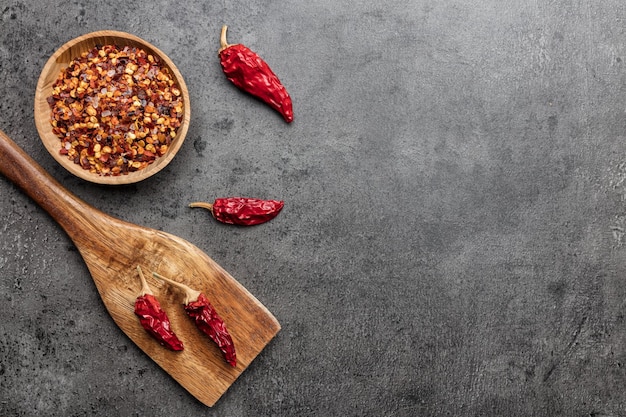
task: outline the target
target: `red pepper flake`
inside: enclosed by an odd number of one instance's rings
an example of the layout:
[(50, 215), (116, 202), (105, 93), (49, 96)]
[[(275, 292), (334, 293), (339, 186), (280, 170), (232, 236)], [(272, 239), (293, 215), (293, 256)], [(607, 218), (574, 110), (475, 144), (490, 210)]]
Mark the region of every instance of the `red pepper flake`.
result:
[(199, 291), (193, 289), (184, 284), (177, 282), (153, 272), (153, 274), (156, 278), (164, 281), (176, 287), (185, 293), (184, 305), (185, 310), (189, 317), (193, 319), (197, 327), (211, 339), (221, 350), (226, 361), (232, 366), (236, 367), (236, 353), (234, 343), (230, 334), (227, 329), (225, 324), (205, 295)]
[(255, 198), (239, 197), (231, 197), (227, 198), (218, 198), (213, 203), (199, 202), (190, 203), (189, 207), (200, 207), (210, 210), (214, 218), (222, 223), (248, 226), (260, 224), (268, 221), (277, 216), (284, 206), (284, 202), (276, 200), (264, 200)]
[(227, 25), (222, 26), (220, 41), (221, 47), (218, 51), (224, 73), (233, 84), (242, 90), (262, 100), (282, 115), (285, 121), (289, 123), (293, 121), (292, 101), (286, 89), (266, 62), (257, 54), (242, 44), (228, 44), (226, 38)]
[(142, 288), (140, 293), (135, 302), (135, 313), (139, 318), (142, 327), (162, 345), (167, 348), (174, 351), (182, 351), (184, 348), (183, 344), (172, 330), (170, 321), (166, 313), (161, 307), (159, 302), (152, 293), (147, 283), (140, 267), (138, 265), (137, 269), (142, 283)]
[(85, 169), (102, 176), (117, 176), (143, 169), (165, 154), (175, 138), (183, 118), (183, 97), (179, 86), (168, 69), (159, 58), (140, 48), (129, 46), (103, 45), (84, 52), (61, 71), (52, 86), (52, 95), (46, 99), (50, 107), (52, 132), (60, 138), (60, 153)]

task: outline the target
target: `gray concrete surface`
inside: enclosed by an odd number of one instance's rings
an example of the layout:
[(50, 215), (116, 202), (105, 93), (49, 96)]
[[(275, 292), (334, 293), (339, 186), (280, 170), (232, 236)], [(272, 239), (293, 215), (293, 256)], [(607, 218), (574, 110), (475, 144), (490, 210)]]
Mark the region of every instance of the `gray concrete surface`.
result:
[[(91, 204), (117, 217), (182, 236), (208, 253), (273, 312), (284, 328), (212, 409), (200, 404), (131, 343), (111, 320), (74, 245), (46, 213), (3, 177), (0, 183), (0, 416), (622, 416), (626, 415), (626, 88), (626, 5), (616, 0), (593, 2), (484, 0), (352, 1), (232, 2), (184, 1), (53, 1), (1, 0), (0, 9), (0, 127), (67, 188)], [(128, 31), (153, 43), (173, 58), (190, 88), (193, 115), (187, 141), (168, 169), (138, 185), (112, 188), (92, 185), (69, 175), (47, 153), (38, 139), (32, 116), (34, 90), (41, 68), (56, 48), (75, 37), (101, 28)], [(268, 107), (241, 94), (221, 74), (216, 52), (220, 25), (228, 23), (230, 40), (247, 44), (262, 55), (286, 85), (294, 100), (295, 122), (288, 126)], [(227, 228), (186, 207), (189, 201), (229, 195), (285, 199), (285, 209), (275, 221), (255, 228)]]

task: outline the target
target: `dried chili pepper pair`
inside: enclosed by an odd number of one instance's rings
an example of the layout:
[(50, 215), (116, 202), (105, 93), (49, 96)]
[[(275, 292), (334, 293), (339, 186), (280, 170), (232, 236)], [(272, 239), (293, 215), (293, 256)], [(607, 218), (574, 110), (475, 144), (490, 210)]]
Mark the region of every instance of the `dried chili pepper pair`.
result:
[(200, 207), (210, 210), (214, 218), (222, 223), (246, 226), (257, 225), (268, 221), (277, 216), (284, 206), (284, 202), (277, 200), (265, 200), (253, 198), (239, 197), (232, 197), (228, 198), (221, 198), (215, 199), (213, 203), (201, 202), (195, 202), (188, 205), (191, 207)]
[(257, 54), (242, 44), (228, 44), (226, 38), (227, 26), (223, 25), (220, 40), (221, 47), (218, 51), (223, 71), (229, 80), (236, 86), (242, 90), (262, 100), (282, 115), (287, 124), (293, 121), (292, 101), (286, 89), (266, 62)]
[(234, 342), (223, 321), (205, 295), (199, 291), (193, 289), (184, 284), (177, 282), (153, 272), (153, 276), (158, 279), (168, 283), (174, 286), (185, 293), (184, 308), (189, 317), (193, 319), (198, 329), (204, 333), (214, 342), (215, 342), (222, 352), (226, 361), (232, 366), (236, 367), (236, 354)]
[[(185, 292), (184, 307), (186, 312), (194, 321), (197, 327), (214, 341), (223, 353), (226, 361), (232, 366), (236, 367), (236, 353), (234, 343), (228, 331), (224, 322), (204, 294), (187, 286), (153, 272), (154, 277), (168, 283)], [(158, 301), (151, 291), (140, 267), (136, 266), (142, 283), (142, 288), (135, 302), (135, 313), (139, 318), (142, 327), (162, 345), (167, 348), (174, 351), (180, 351), (184, 349), (183, 344), (172, 330), (170, 320)]]

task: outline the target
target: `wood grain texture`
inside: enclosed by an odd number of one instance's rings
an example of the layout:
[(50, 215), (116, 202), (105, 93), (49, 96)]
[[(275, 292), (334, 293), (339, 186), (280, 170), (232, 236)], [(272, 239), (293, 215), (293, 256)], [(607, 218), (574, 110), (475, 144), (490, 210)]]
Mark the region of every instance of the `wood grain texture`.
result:
[[(76, 38), (63, 45), (49, 58), (42, 71), (38, 81), (35, 93), (34, 116), (36, 126), (44, 145), (53, 158), (73, 174), (83, 179), (96, 183), (114, 185), (135, 183), (154, 175), (168, 165), (182, 146), (188, 130), (191, 116), (189, 94), (188, 89), (182, 75), (170, 58), (155, 46), (136, 36), (123, 32), (106, 30), (89, 33)], [(129, 46), (140, 48), (151, 54), (159, 57), (163, 66), (167, 68), (179, 87), (183, 98), (183, 119), (175, 137), (167, 152), (163, 156), (158, 158), (146, 168), (123, 175), (117, 176), (102, 176), (88, 171), (59, 153), (61, 143), (58, 137), (53, 133), (50, 121), (51, 112), (47, 100), (52, 94), (52, 87), (62, 70), (83, 53), (99, 45), (107, 45), (111, 43), (120, 47)]]
[[(51, 177), (4, 133), (0, 131), (0, 172), (22, 189), (57, 221), (75, 243), (87, 265), (105, 306), (114, 320), (129, 338), (196, 398), (208, 406), (212, 406), (280, 330), (280, 325), (273, 315), (247, 290), (215, 262), (193, 244), (170, 234), (128, 223), (110, 216), (90, 206), (70, 193)], [(186, 315), (182, 306), (183, 295), (176, 290), (161, 283), (150, 276), (152, 271), (174, 279), (205, 293), (225, 322), (233, 338), (237, 353), (237, 366), (233, 368), (225, 362), (220, 351), (194, 324)], [(173, 328), (186, 347), (183, 352), (172, 352), (162, 347), (144, 331), (134, 313), (134, 302), (141, 288), (141, 283), (136, 268), (137, 264), (141, 266), (155, 295), (170, 318)]]

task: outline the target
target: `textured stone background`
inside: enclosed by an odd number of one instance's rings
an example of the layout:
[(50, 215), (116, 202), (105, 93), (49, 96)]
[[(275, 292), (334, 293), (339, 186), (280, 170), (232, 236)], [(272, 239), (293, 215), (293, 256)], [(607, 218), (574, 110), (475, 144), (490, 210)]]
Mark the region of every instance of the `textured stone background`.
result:
[[(196, 244), (224, 267), (274, 313), (284, 328), (211, 410), (200, 404), (129, 341), (111, 320), (74, 245), (48, 215), (8, 181), (0, 177), (0, 415), (5, 416), (339, 416), (626, 416), (626, 117), (626, 6), (624, 2), (486, 0), (294, 1), (68, 1), (0, 0), (0, 127), (73, 193), (100, 209), (125, 220), (173, 233)], [(123, 30), (142, 37), (167, 53), (180, 69), (191, 91), (192, 123), (183, 149), (166, 170), (138, 185), (111, 188), (92, 185), (69, 175), (49, 156), (40, 142), (33, 121), (33, 96), (39, 73), (53, 50), (76, 36), (100, 29)], [(266, 58), (294, 99), (295, 122), (289, 126), (269, 108), (237, 91), (222, 75), (216, 53), (221, 24), (229, 24), (229, 40), (246, 44)], [(286, 207), (276, 220), (255, 228), (232, 228), (214, 222), (202, 211), (187, 209), (187, 202), (229, 195), (285, 199)]]

